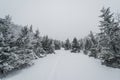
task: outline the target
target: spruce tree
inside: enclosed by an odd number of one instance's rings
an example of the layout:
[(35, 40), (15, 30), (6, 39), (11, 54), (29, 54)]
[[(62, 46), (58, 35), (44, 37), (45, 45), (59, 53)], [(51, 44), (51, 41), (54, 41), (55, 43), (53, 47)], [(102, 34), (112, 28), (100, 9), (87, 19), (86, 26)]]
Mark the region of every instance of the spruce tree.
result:
[(76, 52), (74, 53), (79, 52), (80, 52), (79, 42), (78, 42), (77, 38), (74, 38), (72, 42), (72, 48), (71, 52)]
[(17, 54), (19, 54), (19, 61), (22, 62), (18, 64), (19, 66), (19, 68), (23, 68), (23, 67), (31, 65), (31, 61), (35, 59), (35, 54), (33, 53), (31, 40), (28, 27), (26, 26), (21, 29), (21, 33), (20, 33), (18, 38), (16, 42), (17, 48), (18, 46), (16, 53)]
[(65, 50), (70, 50), (71, 48), (71, 44), (68, 38), (67, 41), (66, 39), (64, 46), (65, 44)]
[(119, 23), (115, 21), (113, 15), (110, 11), (110, 8), (105, 9), (104, 7), (101, 11), (102, 13), (102, 15), (100, 17), (103, 19), (100, 21), (100, 25), (99, 28), (100, 26), (99, 40), (98, 44), (102, 47), (101, 54), (99, 56), (102, 60), (103, 58), (103, 63), (106, 65), (112, 66), (112, 64), (113, 64), (119, 61), (120, 60), (115, 59), (117, 58), (115, 57), (120, 55), (119, 53), (120, 51), (120, 37), (119, 33), (120, 33)]
[(52, 43), (54, 43), (52, 41), (54, 40), (49, 39), (48, 36), (44, 36), (41, 42), (42, 44), (43, 49), (48, 53), (46, 54), (50, 54), (55, 52), (54, 51), (52, 47)]
[(62, 45), (61, 46), (61, 42), (58, 40), (54, 40), (55, 50), (60, 50)]
[(10, 31), (11, 19), (9, 16), (6, 16), (5, 19), (0, 19), (0, 70), (2, 74), (5, 74), (10, 71), (16, 68), (17, 67), (16, 64), (17, 60), (18, 62), (18, 55), (15, 54), (16, 48), (15, 41), (13, 40), (15, 40), (13, 35)]
[(101, 45), (105, 48), (110, 50), (113, 54), (115, 54), (119, 53), (120, 48), (116, 46), (120, 45), (119, 44), (119, 35), (118, 35), (120, 31), (118, 30), (120, 30), (118, 26), (118, 25), (117, 21), (116, 23), (113, 17), (113, 14), (111, 14), (110, 9), (110, 8), (105, 9), (104, 7), (101, 11), (102, 13), (102, 15), (100, 17), (104, 20), (100, 21), (100, 27), (99, 25), (100, 29), (101, 32), (99, 33), (100, 39), (99, 41), (100, 45)]

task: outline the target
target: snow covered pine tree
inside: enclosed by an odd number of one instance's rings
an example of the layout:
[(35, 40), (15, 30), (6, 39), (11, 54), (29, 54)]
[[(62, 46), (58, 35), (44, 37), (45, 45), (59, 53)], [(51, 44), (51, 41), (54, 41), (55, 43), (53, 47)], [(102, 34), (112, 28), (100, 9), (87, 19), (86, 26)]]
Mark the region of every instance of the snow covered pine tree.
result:
[(71, 52), (78, 53), (76, 52), (80, 52), (80, 48), (79, 43), (77, 39), (78, 38), (74, 38), (72, 42), (72, 48)]
[(64, 46), (65, 50), (70, 50), (71, 48), (71, 44), (68, 38), (65, 42)]
[(108, 66), (116, 67), (120, 67), (119, 63), (120, 65), (120, 32), (119, 23), (115, 22), (114, 17), (113, 19), (113, 14), (111, 14), (110, 9), (110, 8), (105, 9), (104, 7), (101, 11), (102, 13), (102, 15), (100, 16), (103, 20), (100, 21), (100, 27), (99, 25), (100, 29), (101, 32), (99, 34), (99, 45), (103, 46), (102, 47), (100, 58), (102, 58), (103, 62), (102, 63)]

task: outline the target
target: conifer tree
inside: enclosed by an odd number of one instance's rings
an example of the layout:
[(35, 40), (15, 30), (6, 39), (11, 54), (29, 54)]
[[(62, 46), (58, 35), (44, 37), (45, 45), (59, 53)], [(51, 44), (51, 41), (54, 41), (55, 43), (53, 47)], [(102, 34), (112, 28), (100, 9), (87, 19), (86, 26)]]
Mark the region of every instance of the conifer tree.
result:
[(16, 68), (17, 67), (16, 64), (18, 57), (19, 56), (15, 54), (15, 48), (16, 48), (13, 34), (10, 32), (11, 18), (8, 16), (6, 16), (5, 19), (0, 19), (0, 70), (2, 74), (4, 74)]
[(67, 41), (66, 39), (64, 46), (65, 44), (65, 50), (70, 50), (71, 48), (71, 44), (68, 38)]
[(35, 59), (35, 55), (32, 50), (32, 45), (30, 44), (32, 44), (30, 40), (31, 40), (28, 27), (26, 26), (21, 29), (21, 33), (20, 33), (18, 38), (16, 42), (17, 47), (18, 47), (16, 51), (16, 54), (19, 54), (19, 61), (20, 61), (22, 62), (17, 65), (19, 65), (19, 69), (20, 68), (31, 65), (31, 61)]
[(100, 16), (102, 19), (100, 22), (100, 27), (99, 25), (100, 29), (99, 37), (98, 46), (99, 44), (102, 48), (101, 53), (98, 57), (101, 57), (99, 58), (103, 59), (103, 64), (111, 66), (113, 66), (114, 63), (118, 63), (119, 61), (120, 60), (115, 57), (118, 56), (120, 51), (120, 33), (119, 22), (116, 22), (114, 19), (113, 15), (110, 11), (110, 8), (105, 9), (104, 7), (101, 11), (102, 13), (102, 15)]
[(42, 46), (41, 40), (42, 42), (42, 40), (40, 36), (39, 30), (36, 30), (36, 33), (35, 31), (32, 43), (33, 47), (33, 51), (36, 55), (37, 57), (35, 58), (40, 57), (44, 57), (42, 56), (46, 55), (46, 53)]
[(74, 38), (72, 42), (72, 48), (71, 52), (76, 52), (74, 53), (79, 52), (80, 52), (79, 42), (78, 42), (77, 38)]
[(105, 48), (109, 49), (111, 53), (112, 52), (114, 54), (119, 53), (120, 47), (116, 47), (119, 45), (119, 35), (118, 35), (120, 32), (120, 30), (118, 26), (118, 25), (117, 21), (116, 23), (113, 17), (113, 14), (111, 14), (110, 9), (110, 8), (105, 9), (104, 7), (101, 11), (102, 13), (102, 15), (100, 17), (104, 20), (100, 21), (100, 27), (99, 25), (101, 32), (99, 33), (100, 37), (100, 41), (99, 39), (100, 46), (101, 45)]
[(61, 46), (61, 42), (58, 40), (54, 40), (55, 50), (60, 50), (62, 45)]
[(44, 36), (41, 43), (42, 43), (42, 45), (43, 49), (49, 54), (52, 53), (54, 53), (54, 51), (52, 47), (52, 40), (47, 37), (49, 36)]

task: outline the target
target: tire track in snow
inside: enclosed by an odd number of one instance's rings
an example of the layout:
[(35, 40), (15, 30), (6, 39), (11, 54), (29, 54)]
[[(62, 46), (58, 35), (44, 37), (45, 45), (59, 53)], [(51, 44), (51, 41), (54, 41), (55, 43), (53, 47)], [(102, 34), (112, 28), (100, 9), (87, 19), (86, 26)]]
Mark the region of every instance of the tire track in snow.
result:
[(57, 56), (55, 60), (54, 64), (48, 76), (48, 79), (46, 80), (56, 80), (56, 76), (54, 75), (56, 75), (57, 67), (59, 63), (60, 59), (60, 54), (59, 56), (60, 52), (59, 52), (56, 54)]

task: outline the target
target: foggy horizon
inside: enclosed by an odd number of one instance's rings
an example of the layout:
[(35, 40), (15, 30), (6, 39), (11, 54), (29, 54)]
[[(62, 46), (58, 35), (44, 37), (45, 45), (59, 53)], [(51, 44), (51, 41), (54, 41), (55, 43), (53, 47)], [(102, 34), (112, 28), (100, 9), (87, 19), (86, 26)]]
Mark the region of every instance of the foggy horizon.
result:
[(29, 27), (32, 23), (34, 30), (39, 29), (40, 32), (43, 37), (43, 35), (47, 35), (51, 38), (57, 39), (60, 40), (64, 40), (68, 38), (72, 39), (72, 38), (76, 37), (79, 39), (88, 35), (90, 31), (93, 31), (95, 33), (99, 31), (98, 29), (99, 21), (100, 10), (101, 10), (103, 6), (106, 7), (111, 7), (111, 10), (116, 13), (120, 10), (118, 6), (120, 6), (119, 3), (120, 1), (118, 0), (113, 1), (107, 0), (109, 1), (103, 0), (90, 0), (92, 1), (86, 0), (18, 0), (20, 1), (16, 0), (9, 1), (5, 0), (1, 0), (0, 6), (0, 13), (1, 13), (0, 17), (5, 17), (3, 16), (10, 14), (8, 15), (12, 16), (12, 20), (15, 24), (22, 25), (22, 26), (29, 25)]

